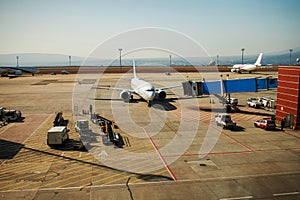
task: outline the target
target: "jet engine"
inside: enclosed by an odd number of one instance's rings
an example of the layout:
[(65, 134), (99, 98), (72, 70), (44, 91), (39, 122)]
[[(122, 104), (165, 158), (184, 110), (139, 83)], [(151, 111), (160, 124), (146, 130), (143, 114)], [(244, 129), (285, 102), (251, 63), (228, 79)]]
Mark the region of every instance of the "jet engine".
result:
[(166, 93), (164, 90), (160, 90), (156, 93), (156, 97), (159, 99), (165, 99), (167, 94)]
[(125, 102), (129, 102), (131, 97), (131, 93), (125, 90), (123, 90), (120, 94), (120, 96), (123, 100)]

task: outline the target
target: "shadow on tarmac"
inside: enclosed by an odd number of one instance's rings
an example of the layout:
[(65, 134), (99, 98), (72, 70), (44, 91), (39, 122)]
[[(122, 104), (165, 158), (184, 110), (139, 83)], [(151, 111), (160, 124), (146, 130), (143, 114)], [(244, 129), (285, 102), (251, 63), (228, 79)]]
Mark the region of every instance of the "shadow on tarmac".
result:
[(144, 174), (126, 171), (124, 170), (115, 169), (115, 168), (104, 165), (98, 164), (99, 163), (94, 163), (82, 160), (79, 160), (75, 158), (67, 157), (69, 156), (64, 156), (49, 152), (31, 148), (29, 147), (23, 146), (24, 149), (39, 153), (53, 156), (69, 160), (79, 162), (84, 164), (91, 165), (97, 167), (106, 169), (119, 172), (124, 172), (130, 175), (134, 175), (138, 176), (136, 177), (145, 181), (155, 181), (163, 179), (164, 180), (169, 180), (173, 181), (174, 180), (170, 177), (162, 175), (148, 174)]
[(20, 150), (20, 149), (24, 147), (24, 145), (22, 144), (9, 141), (1, 139), (0, 140), (0, 159), (12, 159)]

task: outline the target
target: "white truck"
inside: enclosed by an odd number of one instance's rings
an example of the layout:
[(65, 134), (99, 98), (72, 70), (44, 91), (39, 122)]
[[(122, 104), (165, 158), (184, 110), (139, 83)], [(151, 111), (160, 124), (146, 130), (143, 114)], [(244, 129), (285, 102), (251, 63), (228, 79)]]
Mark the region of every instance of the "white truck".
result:
[(47, 145), (51, 146), (54, 145), (60, 145), (64, 143), (65, 141), (69, 139), (69, 137), (66, 126), (55, 126), (57, 127), (52, 127), (49, 131), (48, 129), (47, 140)]
[(273, 99), (269, 97), (261, 97), (259, 98), (262, 103), (262, 106), (266, 108), (276, 108), (276, 101)]
[(236, 98), (226, 98), (226, 99), (227, 102), (225, 103), (230, 104), (236, 106), (238, 105), (238, 99)]
[(262, 105), (262, 103), (260, 99), (258, 98), (251, 98), (247, 99), (247, 105), (250, 107), (256, 108), (260, 108)]
[(231, 116), (229, 114), (225, 113), (220, 113), (215, 116), (215, 121), (218, 126), (222, 126), (223, 128), (227, 128), (231, 130), (233, 130), (236, 126), (236, 122), (232, 121)]

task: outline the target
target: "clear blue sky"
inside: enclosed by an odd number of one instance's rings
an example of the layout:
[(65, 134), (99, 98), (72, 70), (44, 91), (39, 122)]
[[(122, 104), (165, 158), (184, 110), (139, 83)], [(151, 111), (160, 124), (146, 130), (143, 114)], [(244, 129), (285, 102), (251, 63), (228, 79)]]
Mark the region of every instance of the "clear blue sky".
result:
[(240, 55), (240, 48), (246, 48), (245, 54), (257, 54), (261, 52), (271, 52), (283, 50), (300, 46), (300, 0), (294, 0), (202, 0), (192, 0), (186, 1), (176, 0), (159, 0), (155, 1), (143, 0), (105, 1), (97, 0), (78, 1), (70, 0), (0, 0), (0, 54), (15, 53), (57, 53), (70, 55), (85, 56), (100, 43), (117, 34), (132, 29), (144, 27), (158, 27), (176, 30), (191, 37), (204, 46), (210, 55)]

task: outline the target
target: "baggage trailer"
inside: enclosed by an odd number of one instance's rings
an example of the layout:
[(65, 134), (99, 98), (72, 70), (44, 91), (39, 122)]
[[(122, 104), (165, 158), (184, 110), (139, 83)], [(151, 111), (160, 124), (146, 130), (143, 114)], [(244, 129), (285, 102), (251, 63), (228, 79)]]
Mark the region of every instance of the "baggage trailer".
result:
[(64, 143), (65, 141), (69, 139), (69, 137), (66, 126), (55, 126), (57, 127), (53, 127), (48, 131), (47, 138), (47, 145), (51, 146), (54, 145), (60, 145)]

